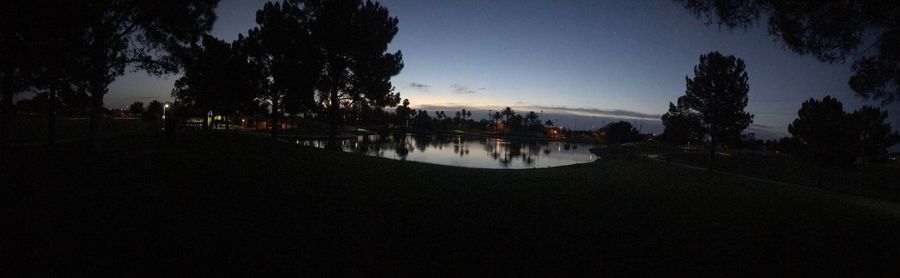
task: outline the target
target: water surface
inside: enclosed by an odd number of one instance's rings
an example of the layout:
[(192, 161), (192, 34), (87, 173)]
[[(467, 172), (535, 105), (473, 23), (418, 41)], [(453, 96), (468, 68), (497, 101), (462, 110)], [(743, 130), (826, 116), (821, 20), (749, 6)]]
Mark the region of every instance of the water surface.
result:
[[(362, 135), (352, 139), (342, 140), (341, 144), (343, 151), (372, 156), (445, 165), (479, 168), (510, 169), (541, 168), (593, 162), (597, 157), (588, 151), (592, 146), (588, 144), (580, 144), (551, 141), (526, 141), (481, 137), (457, 136), (421, 136), (396, 134), (398, 135)], [(293, 140), (300, 145), (323, 148), (328, 144), (326, 140), (301, 140)]]

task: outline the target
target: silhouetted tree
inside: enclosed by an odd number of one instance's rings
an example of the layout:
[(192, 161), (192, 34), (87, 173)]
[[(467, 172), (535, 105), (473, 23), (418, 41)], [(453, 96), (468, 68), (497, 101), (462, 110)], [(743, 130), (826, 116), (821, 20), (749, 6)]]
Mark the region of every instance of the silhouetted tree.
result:
[(131, 104), (128, 108), (128, 113), (133, 116), (137, 115), (141, 115), (144, 111), (144, 105), (143, 103), (138, 101)]
[(533, 129), (538, 127), (540, 124), (540, 118), (538, 114), (533, 111), (531, 111), (525, 116), (526, 124), (528, 127)]
[(313, 40), (324, 56), (320, 80), (317, 87), (320, 99), (327, 108), (329, 120), (329, 144), (335, 147), (338, 127), (341, 121), (342, 109), (350, 103), (357, 102), (366, 102), (370, 105), (380, 107), (396, 105), (400, 99), (389, 79), (398, 74), (403, 67), (402, 52), (387, 53), (387, 47), (398, 31), (396, 18), (390, 16), (386, 8), (375, 2), (355, 0), (298, 0), (294, 3), (300, 3), (311, 12), (310, 23)]
[(507, 107), (503, 109), (499, 113), (505, 117), (506, 119), (505, 123), (506, 131), (510, 130), (511, 121), (510, 123), (511, 118), (515, 116), (516, 115), (514, 111), (514, 110), (509, 107)]
[(851, 167), (856, 159), (857, 136), (850, 125), (846, 114), (841, 103), (837, 99), (827, 96), (821, 101), (813, 99), (804, 102), (798, 113), (798, 117), (788, 127), (789, 132), (798, 139), (799, 149), (798, 157), (802, 160), (816, 164), (820, 170), (818, 182), (821, 186), (822, 176), (826, 167), (840, 167), (847, 168)]
[(48, 97), (47, 115), (48, 125), (47, 137), (50, 144), (55, 143), (57, 116), (62, 103), (58, 101), (62, 95), (75, 94), (85, 86), (85, 76), (82, 70), (87, 46), (81, 36), (79, 24), (69, 24), (79, 21), (79, 15), (71, 13), (69, 9), (77, 9), (77, 4), (54, 1), (39, 8), (43, 12), (42, 19), (37, 20), (37, 28), (31, 31), (35, 34), (30, 38), (32, 47), (31, 53), (34, 72), (33, 89), (46, 90)]
[(701, 120), (698, 114), (694, 113), (680, 101), (678, 106), (670, 102), (668, 112), (662, 116), (662, 122), (664, 126), (664, 132), (661, 138), (667, 142), (678, 145), (693, 142), (702, 142), (702, 125)]
[(85, 65), (83, 69), (86, 75), (88, 92), (91, 97), (90, 138), (92, 147), (96, 145), (99, 128), (99, 118), (102, 111), (103, 99), (109, 85), (130, 66), (156, 75), (178, 71), (176, 60), (170, 54), (199, 39), (200, 35), (210, 30), (215, 19), (214, 9), (219, 0), (190, 0), (168, 1), (128, 0), (118, 1), (104, 0), (81, 2), (70, 13), (79, 15), (79, 21), (69, 22), (74, 26), (80, 27), (82, 39), (86, 44)]
[[(312, 25), (310, 10), (291, 3), (283, 2), (268, 2), (257, 14), (256, 21), (259, 26), (249, 31), (247, 42), (249, 57), (263, 72), (264, 79), (260, 80), (262, 85), (258, 87), (258, 97), (268, 103), (270, 107), (270, 116), (273, 138), (278, 133), (280, 117), (286, 112), (299, 112), (302, 107), (310, 107), (314, 101), (314, 90), (316, 83), (320, 77), (322, 61), (321, 53), (314, 41), (310, 29)], [(286, 111), (285, 107), (290, 107), (290, 111)]]
[(86, 91), (86, 87), (78, 87), (76, 90), (61, 94), (59, 96), (63, 105), (62, 109), (66, 114), (73, 115), (79, 115), (84, 116), (88, 115), (89, 110), (90, 106), (90, 98)]
[(635, 128), (629, 123), (625, 121), (620, 121), (611, 123), (602, 128), (601, 131), (605, 134), (606, 142), (610, 144), (619, 144), (637, 141), (640, 136), (639, 131)]
[(182, 62), (184, 70), (183, 76), (176, 81), (171, 95), (179, 102), (194, 108), (199, 114), (203, 120), (203, 128), (209, 128), (206, 115), (208, 111), (222, 112), (222, 101), (227, 91), (232, 89), (230, 82), (236, 78), (228, 75), (235, 69), (230, 69), (228, 65), (231, 58), (231, 48), (229, 44), (212, 36), (204, 35), (202, 41), (202, 46), (194, 45), (183, 54)]
[(60, 105), (59, 101), (64, 93), (78, 93), (84, 76), (81, 75), (85, 53), (84, 30), (84, 14), (76, 12), (85, 5), (72, 1), (31, 1), (11, 0), (0, 3), (0, 105), (3, 116), (0, 122), (0, 145), (5, 145), (14, 116), (12, 101), (13, 95), (25, 90), (35, 90), (46, 91), (46, 112), (48, 116), (48, 142), (54, 143), (57, 109)]
[(456, 119), (452, 119), (448, 116), (446, 115), (445, 111), (437, 111), (435, 112), (435, 116), (434, 118), (438, 127), (442, 128), (446, 128), (451, 126), (452, 124)]
[(869, 106), (864, 106), (849, 115), (850, 124), (852, 129), (857, 133), (859, 151), (865, 162), (882, 160), (887, 157), (887, 149), (900, 141), (900, 135), (892, 131), (891, 125), (888, 120), (889, 119), (887, 111), (883, 111), (875, 107)]
[(521, 115), (513, 115), (508, 121), (508, 130), (518, 130), (524, 127), (525, 125), (525, 120), (523, 116)]
[(148, 104), (146, 111), (142, 115), (143, 120), (149, 122), (156, 122), (160, 121), (162, 116), (164, 112), (164, 106), (161, 102), (154, 100)]
[(502, 116), (501, 112), (492, 112), (494, 113), (489, 115), (494, 123), (495, 127), (499, 124), (503, 116)]
[[(219, 96), (220, 100), (217, 102), (220, 106), (226, 119), (226, 130), (231, 126), (228, 117), (234, 116), (238, 113), (253, 114), (253, 110), (258, 107), (254, 101), (257, 97), (257, 93), (261, 92), (267, 81), (263, 68), (258, 64), (254, 63), (250, 56), (251, 49), (247, 46), (248, 42), (247, 38), (239, 34), (237, 39), (231, 43), (231, 49), (228, 62), (225, 66), (226, 70), (222, 82), (226, 84), (223, 91)], [(308, 112), (308, 109), (304, 110), (296, 106), (304, 106), (296, 101), (300, 97), (290, 97), (285, 101), (285, 105), (290, 113)], [(299, 94), (293, 94), (291, 96), (301, 95)]]
[(414, 123), (417, 131), (431, 130), (432, 128), (432, 122), (431, 118), (426, 110), (419, 110), (416, 114)]
[(712, 160), (718, 145), (732, 143), (737, 141), (742, 131), (752, 123), (753, 115), (743, 111), (748, 103), (749, 86), (744, 61), (731, 55), (725, 56), (716, 51), (700, 56), (700, 62), (694, 69), (694, 78), (686, 77), (686, 94), (678, 100), (687, 110), (698, 114), (701, 124), (703, 134), (708, 137), (708, 149)]
[(259, 90), (255, 87), (265, 78), (258, 68), (251, 64), (245, 50), (241, 48), (245, 39), (241, 36), (233, 45), (209, 35), (203, 35), (202, 45), (194, 45), (183, 53), (181, 57), (184, 73), (182, 77), (176, 80), (172, 95), (178, 102), (193, 108), (194, 112), (203, 118), (204, 128), (208, 128), (207, 112), (212, 111), (225, 117), (226, 129), (228, 125), (228, 117), (251, 103)]
[(869, 0), (826, 1), (810, 0), (779, 1), (775, 0), (681, 0), (684, 6), (699, 16), (706, 16), (710, 23), (714, 22), (732, 28), (746, 28), (762, 17), (767, 18), (770, 34), (779, 39), (791, 50), (800, 54), (812, 54), (822, 61), (831, 63), (844, 61), (847, 57), (853, 55), (855, 59), (853, 66), (854, 73), (849, 82), (851, 88), (861, 97), (881, 100), (885, 104), (895, 101), (900, 95), (900, 25), (896, 14), (900, 14), (900, 5), (897, 1)]
[(549, 127), (553, 127), (554, 126), (554, 122), (551, 120), (547, 120), (545, 123), (545, 125)]
[(409, 120), (412, 115), (412, 111), (409, 107), (410, 103), (408, 99), (404, 99), (402, 105), (397, 107), (395, 112), (397, 116), (399, 122), (397, 124), (405, 128), (409, 128)]
[(30, 1), (21, 0), (0, 1), (0, 113), (0, 155), (7, 155), (4, 152), (9, 143), (15, 116), (14, 96), (30, 87), (34, 69), (29, 51), (33, 49), (33, 41), (29, 39), (35, 35), (36, 27), (34, 23), (39, 21), (31, 16), (39, 14), (39, 8)]

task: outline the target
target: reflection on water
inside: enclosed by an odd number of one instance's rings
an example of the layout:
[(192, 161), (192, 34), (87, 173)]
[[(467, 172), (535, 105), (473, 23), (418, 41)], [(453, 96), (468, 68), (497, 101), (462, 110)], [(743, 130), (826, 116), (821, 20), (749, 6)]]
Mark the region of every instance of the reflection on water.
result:
[[(595, 160), (596, 156), (589, 152), (590, 145), (558, 142), (524, 141), (517, 141), (493, 138), (454, 136), (425, 136), (403, 135), (372, 135), (358, 136), (354, 139), (343, 140), (341, 144), (344, 151), (373, 156), (446, 165), (480, 168), (508, 168), (513, 169), (550, 167), (590, 162)], [(326, 146), (326, 140), (300, 140), (294, 142), (301, 145), (322, 148)]]

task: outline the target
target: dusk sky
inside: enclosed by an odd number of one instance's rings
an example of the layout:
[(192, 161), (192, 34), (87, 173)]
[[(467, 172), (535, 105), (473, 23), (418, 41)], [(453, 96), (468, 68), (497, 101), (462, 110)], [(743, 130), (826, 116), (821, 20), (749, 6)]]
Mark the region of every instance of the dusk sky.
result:
[[(705, 23), (675, 2), (666, 0), (620, 1), (536, 1), (489, 1), (467, 0), (453, 1), (385, 0), (380, 2), (399, 18), (399, 33), (391, 45), (392, 50), (402, 49), (405, 65), (403, 72), (392, 80), (396, 89), (416, 107), (452, 111), (461, 108), (496, 109), (509, 105), (524, 112), (529, 110), (615, 117), (626, 116), (632, 119), (643, 114), (647, 121), (654, 122), (685, 89), (685, 76), (691, 75), (700, 55), (715, 50), (744, 59), (747, 64), (751, 90), (748, 111), (755, 114), (755, 130), (767, 130), (778, 135), (787, 135), (786, 127), (795, 117), (802, 102), (811, 97), (836, 96), (850, 111), (866, 103), (847, 86), (851, 64), (825, 64), (810, 56), (801, 56), (786, 50), (768, 34), (764, 24), (745, 30), (729, 30)], [(134, 101), (168, 100), (175, 77), (156, 78), (142, 73), (130, 73), (119, 78), (111, 87), (105, 101), (109, 107), (122, 107)], [(267, 1), (223, 0), (217, 10), (218, 18), (212, 34), (231, 41), (254, 26), (255, 12)], [(900, 127), (900, 104), (890, 106), (893, 127)]]

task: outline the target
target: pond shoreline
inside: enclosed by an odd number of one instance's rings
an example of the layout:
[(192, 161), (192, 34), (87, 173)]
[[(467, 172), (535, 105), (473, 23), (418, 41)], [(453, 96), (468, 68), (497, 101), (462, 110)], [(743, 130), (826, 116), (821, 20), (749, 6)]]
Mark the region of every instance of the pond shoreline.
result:
[[(336, 138), (340, 140), (354, 139), (359, 136), (374, 135), (408, 135), (418, 137), (430, 136), (433, 137), (446, 137), (459, 136), (483, 138), (490, 138), (531, 142), (556, 142), (574, 144), (591, 144), (596, 145), (594, 141), (576, 140), (570, 140), (557, 138), (530, 136), (524, 136), (497, 134), (476, 132), (431, 132), (427, 133), (403, 131), (391, 131), (384, 133), (364, 130), (340, 134)], [(328, 135), (318, 134), (280, 134), (276, 137), (284, 139), (311, 139), (315, 140), (324, 139), (328, 139)]]
[[(473, 168), (496, 169), (524, 169), (554, 167), (592, 162), (598, 158), (589, 151), (594, 146), (589, 144), (544, 140), (505, 138), (467, 134), (438, 134), (426, 135), (410, 133), (389, 133), (387, 134), (362, 134), (354, 136), (343, 136), (340, 141), (340, 149), (345, 152), (392, 159), (413, 161), (433, 164)], [(285, 136), (278, 139), (282, 141), (306, 147), (323, 148), (329, 144), (326, 136)]]

